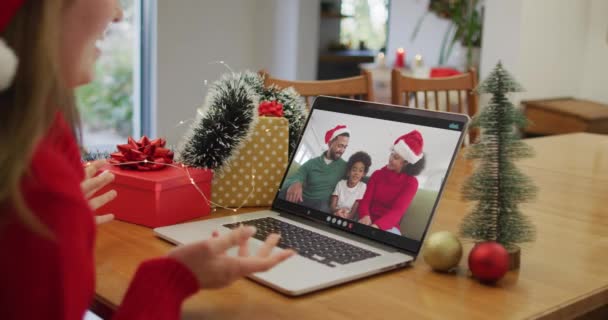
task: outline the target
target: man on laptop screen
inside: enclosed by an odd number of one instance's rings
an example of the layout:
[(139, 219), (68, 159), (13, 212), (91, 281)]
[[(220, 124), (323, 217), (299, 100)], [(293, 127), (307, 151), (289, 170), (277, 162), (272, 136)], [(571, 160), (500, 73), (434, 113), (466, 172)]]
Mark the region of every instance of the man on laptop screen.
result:
[(347, 163), (341, 158), (348, 145), (350, 136), (350, 132), (346, 126), (342, 125), (337, 125), (326, 132), (324, 139), (325, 144), (327, 147), (320, 156), (307, 160), (284, 184), (287, 190), (283, 197), (287, 200), (291, 202), (299, 203), (305, 206), (326, 212), (331, 212), (329, 207), (330, 197), (338, 182), (342, 177)]

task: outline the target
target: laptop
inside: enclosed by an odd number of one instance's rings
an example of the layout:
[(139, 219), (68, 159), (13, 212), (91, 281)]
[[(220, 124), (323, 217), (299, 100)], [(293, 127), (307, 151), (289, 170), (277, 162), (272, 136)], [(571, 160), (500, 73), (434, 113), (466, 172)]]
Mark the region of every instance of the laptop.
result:
[[(242, 224), (256, 226), (257, 232), (249, 243), (249, 252), (256, 252), (269, 233), (281, 233), (281, 240), (274, 250), (293, 249), (298, 253), (269, 271), (253, 274), (249, 278), (287, 295), (296, 296), (409, 265), (416, 259), (430, 224), (455, 158), (466, 134), (469, 119), (468, 115), (425, 110), (347, 99), (320, 96), (315, 99), (296, 149), (287, 167), (270, 209), (256, 212), (162, 227), (153, 230), (157, 236), (175, 244), (185, 244), (208, 239), (214, 230), (226, 233)], [(234, 247), (227, 254), (236, 255), (238, 250)]]

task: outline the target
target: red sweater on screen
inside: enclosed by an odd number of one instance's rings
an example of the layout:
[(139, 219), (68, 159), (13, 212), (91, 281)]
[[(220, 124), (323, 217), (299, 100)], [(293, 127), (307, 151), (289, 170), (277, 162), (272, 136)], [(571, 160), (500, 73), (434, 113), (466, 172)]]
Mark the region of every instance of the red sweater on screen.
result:
[[(22, 191), (27, 204), (35, 216), (47, 226), (54, 236), (52, 240), (39, 235), (21, 224), (11, 215), (7, 224), (0, 227), (0, 318), (5, 319), (82, 319), (86, 310), (92, 302), (95, 287), (94, 256), (95, 227), (93, 214), (80, 188), (84, 174), (76, 141), (63, 117), (59, 113), (48, 133), (39, 143), (34, 154), (27, 174), (22, 181)], [(199, 289), (197, 279), (184, 265), (170, 258), (159, 258), (144, 262), (138, 269), (121, 305), (116, 312), (114, 319), (179, 319), (181, 302)], [(4, 217), (10, 208), (2, 207)]]
[(387, 230), (395, 227), (400, 230), (399, 222), (408, 208), (418, 189), (418, 181), (415, 177), (402, 173), (398, 173), (383, 167), (372, 174), (367, 184), (367, 188), (363, 198), (360, 202), (359, 207), (359, 219), (369, 215), (373, 223), (383, 230)]

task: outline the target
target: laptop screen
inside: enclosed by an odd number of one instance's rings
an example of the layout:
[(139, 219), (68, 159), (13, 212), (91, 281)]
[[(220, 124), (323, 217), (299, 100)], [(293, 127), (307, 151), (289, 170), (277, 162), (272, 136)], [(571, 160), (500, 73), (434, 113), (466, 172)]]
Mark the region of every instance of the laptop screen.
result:
[(417, 254), (438, 202), (448, 173), (461, 142), (469, 118), (464, 115), (443, 113), (335, 98), (319, 97), (315, 101), (299, 143), (291, 160), (272, 208), (304, 216), (324, 224), (366, 237)]

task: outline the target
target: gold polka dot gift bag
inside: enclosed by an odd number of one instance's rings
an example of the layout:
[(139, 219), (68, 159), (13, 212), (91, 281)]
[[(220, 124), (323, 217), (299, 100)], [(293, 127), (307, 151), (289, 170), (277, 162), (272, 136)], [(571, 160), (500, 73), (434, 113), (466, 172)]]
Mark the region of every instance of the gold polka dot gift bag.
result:
[(288, 160), (289, 126), (288, 120), (284, 117), (260, 116), (248, 140), (246, 140), (242, 147), (236, 150), (229, 165), (215, 175), (212, 186), (212, 199), (215, 204), (231, 208), (242, 207), (255, 207), (271, 205), (283, 176)]

